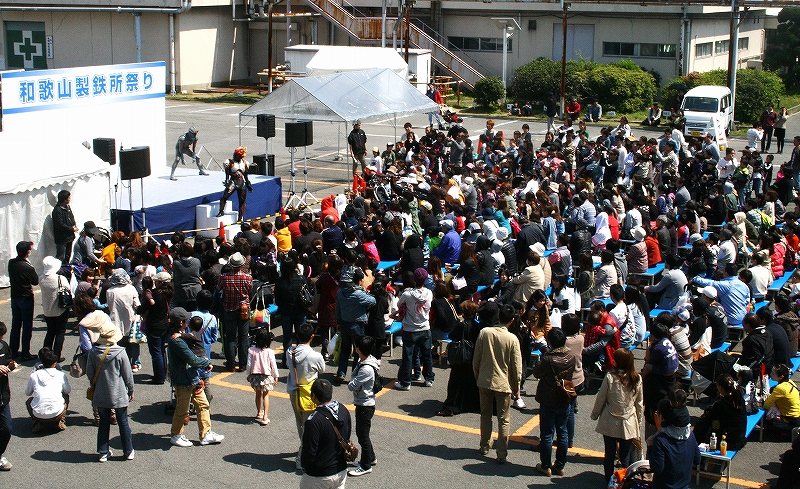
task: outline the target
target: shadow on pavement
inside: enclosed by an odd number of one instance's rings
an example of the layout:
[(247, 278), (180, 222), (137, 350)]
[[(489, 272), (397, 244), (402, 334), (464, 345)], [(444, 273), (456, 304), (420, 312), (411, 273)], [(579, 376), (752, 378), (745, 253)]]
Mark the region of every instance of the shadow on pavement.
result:
[(417, 454), (439, 458), (443, 460), (468, 460), (470, 459), (479, 460), (483, 458), (479, 453), (478, 449), (460, 448), (452, 448), (445, 445), (432, 445), (423, 444), (409, 447), (408, 450)]
[[(132, 435), (134, 449), (138, 452), (152, 451), (154, 450), (169, 451), (172, 446), (170, 442), (168, 434), (160, 435), (149, 433), (138, 433), (134, 432)], [(111, 433), (113, 441), (113, 429)], [(191, 440), (192, 437), (186, 436)]]
[(607, 484), (607, 481), (601, 483), (604, 476), (595, 472), (585, 471), (580, 473), (574, 474), (570, 472), (570, 465), (568, 462), (565, 468), (566, 473), (564, 477), (554, 477), (550, 478), (538, 473), (535, 469), (531, 468), (533, 475), (533, 482), (526, 487), (533, 488), (538, 488), (550, 480), (554, 483), (564, 482), (565, 477), (568, 483), (571, 487), (600, 487)]
[(131, 420), (137, 423), (150, 425), (155, 424), (170, 424), (172, 419), (172, 410), (167, 415), (165, 412), (165, 402), (158, 402), (151, 404), (141, 404), (136, 411), (130, 413)]
[(215, 422), (228, 423), (241, 425), (245, 425), (256, 424), (254, 416), (229, 415), (221, 413), (212, 413), (211, 416), (211, 420)]
[(442, 400), (427, 399), (418, 404), (399, 404), (397, 408), (405, 412), (409, 415), (424, 418), (434, 418), (439, 410), (442, 409)]
[(87, 453), (79, 451), (69, 451), (61, 450), (57, 451), (42, 450), (32, 453), (31, 459), (50, 462), (73, 463), (96, 463), (98, 459), (98, 455), (95, 453)]
[(296, 473), (295, 460), (296, 452), (273, 454), (261, 454), (244, 452), (227, 455), (223, 457), (224, 461), (241, 466), (264, 472), (272, 472), (278, 470), (287, 473)]

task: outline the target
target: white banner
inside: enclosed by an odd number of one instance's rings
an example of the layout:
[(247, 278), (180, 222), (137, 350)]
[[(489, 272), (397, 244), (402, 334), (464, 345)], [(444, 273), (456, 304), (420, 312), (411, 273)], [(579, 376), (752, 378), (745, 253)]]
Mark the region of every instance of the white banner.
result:
[(4, 115), (8, 115), (36, 111), (79, 107), (165, 97), (165, 61), (156, 62), (46, 70), (12, 72), (3, 74), (2, 109)]

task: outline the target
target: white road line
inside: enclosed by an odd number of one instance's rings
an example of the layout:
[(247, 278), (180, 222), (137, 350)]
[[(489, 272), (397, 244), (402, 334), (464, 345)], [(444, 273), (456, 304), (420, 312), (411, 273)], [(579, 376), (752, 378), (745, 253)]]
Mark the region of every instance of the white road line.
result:
[(183, 107), (192, 106), (195, 104), (182, 104), (180, 105), (166, 105), (165, 108), (172, 108)]
[(215, 107), (193, 111), (190, 112), (193, 113), (199, 113), (218, 110), (224, 110), (232, 108), (228, 106), (223, 106), (221, 107)]
[(179, 121), (165, 120), (165, 122), (169, 123), (182, 124), (186, 124), (186, 122), (184, 121)]

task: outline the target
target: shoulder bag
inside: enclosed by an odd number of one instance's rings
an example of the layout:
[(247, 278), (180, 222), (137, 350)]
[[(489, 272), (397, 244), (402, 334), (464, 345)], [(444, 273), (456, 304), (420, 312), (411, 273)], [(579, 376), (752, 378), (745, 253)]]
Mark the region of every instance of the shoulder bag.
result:
[(61, 276), (59, 275), (57, 279), (58, 283), (57, 296), (57, 304), (59, 308), (64, 309), (71, 307), (73, 304), (73, 298), (69, 287), (63, 285), (61, 281)]
[(296, 385), (297, 387), (295, 399), (295, 407), (298, 412), (311, 412), (315, 410), (316, 406), (311, 398), (311, 383), (307, 384), (302, 384), (298, 381), (300, 380), (297, 374), (296, 363), (296, 351), (294, 348), (292, 351), (293, 369), (295, 376)]
[[(468, 322), (464, 322), (464, 328), (461, 339), (457, 341), (451, 341), (447, 348), (447, 359), (450, 364), (456, 366), (470, 364), (472, 363), (474, 352), (474, 344), (467, 339), (470, 330), (470, 326)], [(455, 311), (451, 303), (450, 307)]]
[(102, 366), (105, 360), (107, 355), (111, 348), (110, 344), (106, 349), (96, 370), (91, 383), (86, 392), (86, 396), (89, 401), (93, 400), (97, 380), (101, 371)]
[(353, 462), (357, 459), (359, 454), (359, 450), (351, 440), (345, 440), (341, 435), (337, 427), (326, 413), (323, 414), (329, 422), (333, 428), (336, 434), (339, 444), (344, 452), (346, 462)]
[(81, 350), (80, 346), (78, 346), (70, 366), (70, 375), (75, 378), (81, 377), (85, 374), (88, 354)]
[(308, 282), (303, 278), (303, 284), (301, 285), (299, 301), (302, 308), (307, 309), (313, 306), (314, 296), (309, 289)]
[(578, 396), (574, 386), (572, 380), (565, 379), (561, 379), (557, 376), (551, 362), (547, 362), (554, 377), (555, 386), (554, 390), (561, 395), (567, 399), (570, 400)]

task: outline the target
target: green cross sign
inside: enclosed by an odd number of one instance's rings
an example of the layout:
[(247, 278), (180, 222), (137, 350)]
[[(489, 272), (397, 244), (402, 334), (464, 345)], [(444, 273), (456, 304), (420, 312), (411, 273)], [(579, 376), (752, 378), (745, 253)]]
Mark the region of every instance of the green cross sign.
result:
[(10, 68), (37, 69), (46, 69), (47, 67), (45, 48), (45, 30), (21, 29), (8, 28), (6, 32), (6, 39), (8, 66)]

